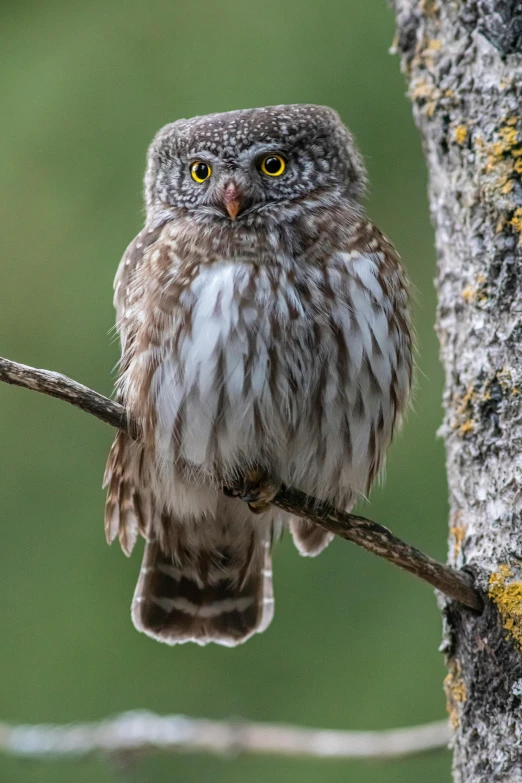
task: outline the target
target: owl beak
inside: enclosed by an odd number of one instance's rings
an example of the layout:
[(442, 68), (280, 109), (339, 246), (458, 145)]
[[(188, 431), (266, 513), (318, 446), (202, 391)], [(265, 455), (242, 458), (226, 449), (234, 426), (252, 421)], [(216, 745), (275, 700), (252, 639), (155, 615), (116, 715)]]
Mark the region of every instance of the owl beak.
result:
[(229, 216), (232, 220), (236, 219), (241, 207), (241, 195), (238, 186), (233, 182), (229, 182), (224, 189), (223, 200), (225, 207)]

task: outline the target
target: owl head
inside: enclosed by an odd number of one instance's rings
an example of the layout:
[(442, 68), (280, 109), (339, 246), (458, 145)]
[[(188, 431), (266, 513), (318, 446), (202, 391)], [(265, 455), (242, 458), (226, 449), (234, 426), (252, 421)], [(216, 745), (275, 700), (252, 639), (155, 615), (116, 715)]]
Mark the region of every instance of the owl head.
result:
[(280, 215), (283, 208), (304, 200), (315, 194), (330, 194), (357, 202), (364, 192), (366, 177), (364, 166), (352, 136), (335, 111), (327, 107), (311, 105), (280, 105), (270, 107), (233, 111), (179, 120), (164, 127), (158, 132), (149, 149), (147, 171), (145, 179), (145, 195), (149, 220), (158, 212), (185, 210), (200, 218), (238, 224), (254, 215), (258, 217)]

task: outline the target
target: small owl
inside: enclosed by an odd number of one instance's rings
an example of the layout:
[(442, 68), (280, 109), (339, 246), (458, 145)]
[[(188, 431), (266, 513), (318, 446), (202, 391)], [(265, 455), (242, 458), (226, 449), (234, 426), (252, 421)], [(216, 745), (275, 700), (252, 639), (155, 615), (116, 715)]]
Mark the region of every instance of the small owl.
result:
[(367, 175), (351, 135), (333, 109), (311, 105), (282, 105), (178, 120), (160, 130), (149, 148), (145, 181), (146, 225), (126, 250), (116, 274), (114, 300), (122, 350), (117, 396), (139, 425), (137, 441), (119, 431), (110, 452), (105, 478), (108, 488), (105, 527), (109, 543), (118, 535), (123, 551), (129, 555), (140, 532), (147, 542), (132, 607), (135, 628), (168, 645), (190, 641), (234, 646), (268, 627), (274, 612), (270, 547), (279, 530), (287, 524), (301, 555), (316, 556), (333, 538), (325, 529), (279, 511), (269, 503), (283, 483), (347, 510), (369, 489), (381, 466), (410, 391), (412, 363), (407, 284), (397, 253), (365, 215), (361, 203)]

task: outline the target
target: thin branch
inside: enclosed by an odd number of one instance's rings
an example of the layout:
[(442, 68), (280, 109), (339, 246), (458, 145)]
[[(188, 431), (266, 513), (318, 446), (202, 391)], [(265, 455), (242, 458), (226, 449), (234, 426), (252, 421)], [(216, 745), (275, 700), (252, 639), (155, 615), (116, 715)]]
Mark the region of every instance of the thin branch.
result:
[(98, 722), (67, 725), (11, 725), (0, 722), (0, 751), (19, 758), (40, 758), (52, 759), (85, 757), (95, 753), (117, 756), (152, 751), (175, 752), (202, 752), (233, 755), (243, 753), (277, 756), (349, 759), (388, 759), (408, 756), (446, 747), (451, 739), (451, 730), (447, 721), (435, 722), (421, 726), (382, 731), (339, 731), (302, 728), (287, 725), (238, 722), (213, 721), (174, 715), (160, 716), (147, 711), (132, 711)]
[(11, 361), (0, 357), (0, 381), (33, 390), (65, 401), (95, 416), (106, 423), (118, 429), (128, 430), (127, 415), (123, 407), (83, 385), (59, 373), (51, 371), (38, 369)]
[[(392, 534), (387, 528), (366, 518), (338, 510), (295, 489), (282, 488), (273, 500), (273, 504), (286, 511), (309, 520), (424, 580), (451, 598), (476, 611), (482, 611), (483, 599), (474, 587), (470, 575), (447, 566), (429, 557)], [(136, 437), (137, 428), (128, 417), (123, 407), (88, 388), (58, 373), (36, 369), (0, 358), (0, 381), (27, 388), (62, 399), (82, 409), (114, 427), (124, 430), (132, 437)]]

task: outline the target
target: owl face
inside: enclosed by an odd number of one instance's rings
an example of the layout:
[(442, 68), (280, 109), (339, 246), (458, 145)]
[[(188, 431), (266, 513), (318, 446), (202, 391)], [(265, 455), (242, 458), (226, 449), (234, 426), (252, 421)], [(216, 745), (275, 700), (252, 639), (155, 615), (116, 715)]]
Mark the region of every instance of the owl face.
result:
[(161, 129), (149, 149), (146, 181), (146, 199), (149, 213), (177, 208), (185, 209), (200, 216), (231, 223), (240, 222), (252, 214), (274, 214), (274, 206), (280, 208), (306, 198), (316, 192), (332, 192), (357, 201), (364, 190), (365, 171), (351, 135), (332, 109), (310, 105), (279, 106), (229, 112), (179, 120)]

